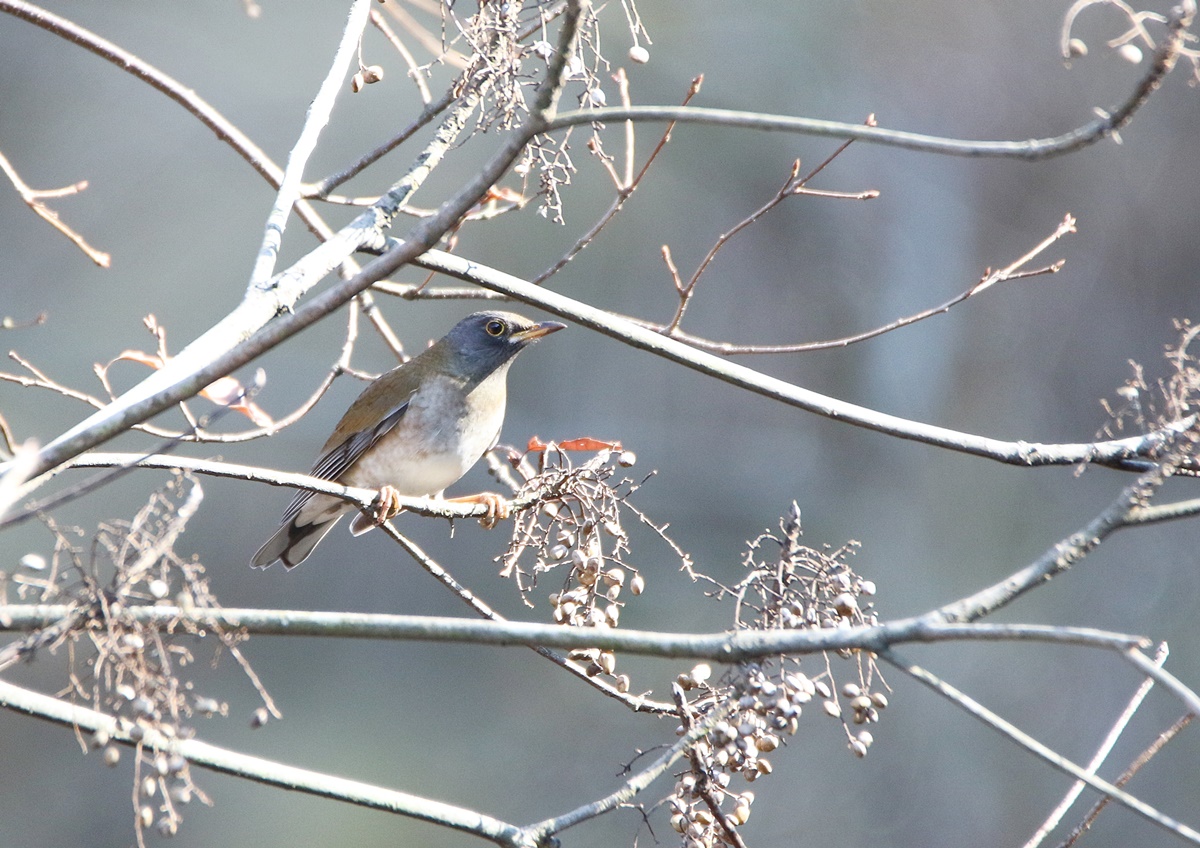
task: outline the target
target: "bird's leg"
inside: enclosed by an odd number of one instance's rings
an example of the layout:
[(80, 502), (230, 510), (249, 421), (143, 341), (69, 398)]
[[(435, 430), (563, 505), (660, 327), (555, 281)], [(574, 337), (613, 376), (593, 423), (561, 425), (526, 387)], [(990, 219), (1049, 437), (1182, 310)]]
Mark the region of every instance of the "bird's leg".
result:
[(488, 492), (482, 492), (477, 494), (446, 499), (449, 503), (470, 504), (483, 504), (487, 511), (479, 520), (481, 526), (487, 529), (491, 529), (501, 520), (507, 519), (511, 513), (511, 503), (498, 493)]

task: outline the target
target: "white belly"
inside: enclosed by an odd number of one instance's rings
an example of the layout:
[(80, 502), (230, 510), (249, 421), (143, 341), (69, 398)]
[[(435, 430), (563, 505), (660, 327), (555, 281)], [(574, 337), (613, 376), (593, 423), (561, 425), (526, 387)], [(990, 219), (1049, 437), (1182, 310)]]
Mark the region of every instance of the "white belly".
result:
[(408, 409), (397, 425), (351, 467), (342, 479), (347, 485), (375, 488), (390, 485), (402, 496), (431, 496), (439, 493), (462, 477), (496, 441), (503, 420), (505, 395), (505, 368), (494, 374), (465, 396), (459, 385), (447, 379), (431, 381), (411, 399)]

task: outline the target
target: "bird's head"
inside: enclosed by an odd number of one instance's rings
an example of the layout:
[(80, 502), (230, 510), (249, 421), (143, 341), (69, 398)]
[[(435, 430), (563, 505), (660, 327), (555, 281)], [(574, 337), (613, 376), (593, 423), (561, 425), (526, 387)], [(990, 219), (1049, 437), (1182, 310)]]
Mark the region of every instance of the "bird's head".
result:
[(445, 344), (443, 353), (453, 364), (453, 370), (473, 381), (479, 381), (509, 361), (521, 350), (541, 337), (565, 328), (564, 324), (555, 321), (535, 322), (515, 314), (501, 311), (485, 311), (473, 314), (463, 319), (450, 330), (440, 344)]

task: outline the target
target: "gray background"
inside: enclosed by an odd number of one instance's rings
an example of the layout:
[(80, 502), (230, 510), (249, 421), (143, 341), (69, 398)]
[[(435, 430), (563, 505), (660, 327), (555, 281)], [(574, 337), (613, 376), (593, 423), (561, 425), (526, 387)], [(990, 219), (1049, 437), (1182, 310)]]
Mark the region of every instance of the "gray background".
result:
[[(874, 203), (796, 199), (732, 243), (702, 282), (685, 327), (713, 337), (746, 341), (815, 340), (858, 332), (945, 300), (1038, 242), (1070, 211), (1082, 230), (1046, 254), (1068, 259), (1061, 275), (1009, 285), (947, 315), (844, 351), (749, 360), (748, 364), (815, 390), (915, 419), (1005, 439), (1086, 441), (1106, 423), (1098, 399), (1113, 396), (1135, 359), (1159, 377), (1173, 317), (1196, 317), (1200, 251), (1196, 237), (1200, 104), (1181, 67), (1122, 137), (1043, 163), (947, 158), (858, 144), (815, 182), (821, 188), (882, 191)], [(863, 542), (854, 567), (879, 584), (878, 608), (887, 617), (918, 613), (999, 580), (1093, 517), (1130, 478), (1104, 469), (1023, 471), (841, 426), (740, 392), (575, 327), (528, 352), (513, 370), (506, 441), (588, 435), (622, 440), (658, 475), (637, 499), (708, 572), (734, 581), (745, 544), (798, 500), (809, 544)], [(190, 115), (126, 74), (40, 30), (0, 17), (0, 146), (29, 183), (44, 188), (88, 178), (91, 188), (54, 208), (115, 260), (111, 271), (96, 269), (7, 190), (0, 191), (0, 312), (18, 319), (48, 310), (45, 327), (5, 333), (4, 341), (64, 383), (94, 390), (90, 364), (151, 343), (139, 322), (153, 311), (176, 349), (224, 315), (240, 298), (273, 192)], [(197, 673), (234, 715), (198, 723), (202, 738), (268, 757), (465, 804), (519, 823), (553, 815), (610, 790), (635, 750), (673, 739), (669, 722), (633, 717), (524, 650), (257, 638), (246, 649), (286, 719), (252, 732), (253, 694), (228, 659), (212, 673), (201, 645)], [(1093, 54), (1065, 70), (1056, 50), (1063, 3), (762, 3), (735, 12), (729, 3), (644, 2), (640, 10), (655, 41), (649, 65), (630, 67), (636, 103), (678, 103), (693, 75), (707, 75), (698, 104), (859, 122), (873, 111), (883, 126), (966, 138), (1017, 139), (1060, 134), (1127, 96), (1141, 71), (1102, 49), (1122, 21), (1096, 9), (1080, 25)], [(854, 761), (831, 720), (809, 714), (758, 793), (746, 835), (752, 845), (1018, 845), (1064, 791), (1068, 780), (894, 672), (895, 692), (866, 761)], [(341, 31), (345, 3), (267, 0), (257, 22), (229, 0), (221, 4), (53, 3), (52, 7), (151, 61), (205, 97), (283, 162)], [(775, 192), (796, 156), (813, 166), (837, 146), (829, 140), (683, 126), (623, 215), (553, 285), (597, 305), (665, 320), (675, 299), (657, 252), (666, 243), (688, 273), (716, 237)], [(339, 531), (294, 574), (245, 568), (288, 499), (277, 490), (205, 479), (206, 503), (178, 547), (199, 554), (224, 605), (466, 615), (378, 533), (356, 541)], [(998, 620), (1098, 626), (1172, 642), (1171, 670), (1196, 685), (1197, 530), (1183, 524), (1120, 534), (1078, 568), (998, 616)], [(1046, 742), (1083, 762), (1138, 681), (1116, 658), (1085, 649), (967, 644), (905, 651)], [(0, 712), (0, 845), (91, 846), (132, 844), (128, 757), (111, 772), (61, 728)], [(198, 772), (216, 809), (189, 808), (180, 845), (467, 845), (475, 840), (393, 817)], [(580, 147), (564, 228), (526, 211), (466, 232), (460, 252), (517, 275), (533, 275), (557, 258), (610, 201), (604, 178)], [(384, 138), (415, 113), (415, 95), (373, 34), (366, 58), (388, 65), (388, 81), (340, 104), (308, 175), (323, 175)], [(648, 543), (634, 554), (650, 586), (622, 624), (692, 631), (727, 627), (730, 613), (677, 573), (669, 550)], [(401, 525), (465, 582), (508, 614), (528, 616), (489, 560), (504, 547), (502, 534), (406, 518)], [(264, 407), (280, 415), (306, 395), (337, 352), (341, 327), (332, 320), (268, 355)], [(187, 452), (302, 471), (359, 385), (344, 379), (305, 421), (271, 441)], [(1186, 734), (1132, 783), (1133, 791), (1196, 824), (1195, 744)], [(0, 408), (20, 436), (47, 440), (82, 418), (80, 404), (0, 384)], [(61, 517), (90, 529), (101, 519), (128, 517), (164, 476), (146, 472), (72, 505)], [(414, 350), (472, 309), (468, 304), (417, 305), (382, 299), (393, 324)], [(1090, 845), (1174, 845), (1170, 837), (1119, 808), (1102, 816)], [(627, 811), (565, 833), (567, 845), (632, 845), (640, 819)], [(1156, 692), (1117, 752), (1124, 763), (1182, 711)], [(496, 140), (487, 136), (457, 152), (416, 200), (432, 206)], [(62, 684), (62, 659), (44, 655), (7, 678), (52, 692)], [(47, 532), (31, 525), (7, 535), (0, 569), (50, 545)], [(675, 664), (621, 660), (640, 686), (664, 693)], [(364, 195), (390, 182), (409, 160), (403, 151), (353, 184)], [(622, 63), (628, 42), (618, 8), (607, 10), (606, 53)], [(354, 363), (378, 372), (392, 363), (366, 330)], [(293, 223), (284, 259), (299, 257), (312, 243)], [(455, 491), (487, 484), (477, 469)], [(117, 377), (129, 386), (142, 372), (130, 364)], [(638, 131), (643, 156), (659, 130)]]

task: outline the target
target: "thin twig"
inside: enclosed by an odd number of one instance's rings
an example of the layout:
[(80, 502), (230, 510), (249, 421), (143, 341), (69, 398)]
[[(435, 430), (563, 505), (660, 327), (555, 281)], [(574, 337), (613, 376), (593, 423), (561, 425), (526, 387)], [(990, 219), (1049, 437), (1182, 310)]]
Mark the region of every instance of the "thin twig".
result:
[(836, 339), (813, 342), (773, 344), (744, 344), (714, 341), (681, 331), (671, 324), (663, 325), (645, 324), (650, 328), (685, 342), (699, 349), (727, 356), (797, 353), (840, 348), (875, 338), (934, 316), (947, 313), (951, 309), (998, 283), (1057, 273), (1063, 268), (1064, 261), (1060, 260), (1040, 268), (1026, 270), (1025, 266), (1063, 236), (1076, 232), (1074, 216), (1067, 215), (1057, 226), (1054, 232), (1016, 261), (997, 271), (988, 270), (977, 283), (939, 306), (925, 309), (864, 332)]
[(1080, 780), (1156, 825), (1193, 844), (1200, 845), (1200, 832), (1166, 815), (1152, 806), (1087, 771), (1029, 735), (953, 686), (925, 669), (900, 657), (890, 650), (879, 652), (880, 658), (947, 699), (965, 712), (1020, 746), (1034, 754), (1053, 767)]
[[(1097, 751), (1087, 765), (1087, 771), (1092, 774), (1097, 773), (1118, 741), (1154, 684), (1154, 679), (1148, 676), (1138, 687), (1124, 709), (1113, 724)], [(1086, 785), (1083, 781), (1076, 781), (1061, 800), (1025, 844), (1024, 848), (1037, 848), (1062, 819), (1082, 793)], [(1169, 654), (1166, 644), (1162, 643), (1158, 647), (1154, 660), (1155, 665), (1161, 668)], [(1122, 782), (1118, 780), (1114, 785), (1123, 786)]]
[(0, 171), (4, 172), (18, 193), (31, 210), (65, 236), (96, 264), (104, 268), (111, 267), (111, 255), (91, 246), (78, 232), (62, 221), (57, 212), (49, 208), (42, 200), (50, 198), (58, 198), (77, 194), (88, 187), (88, 182), (84, 180), (63, 188), (48, 190), (36, 190), (26, 184), (4, 154), (0, 151)]
[(353, 60), (367, 22), (371, 0), (353, 0), (340, 42), (328, 71), (308, 109), (303, 127), (290, 152), (274, 202), (268, 215), (262, 240), (250, 278), (251, 286), (258, 287), (272, 275), (291, 210), (301, 196), (301, 185), (304, 169), (315, 148), (321, 133), (327, 125), (334, 103)]
[[(1175, 721), (1172, 726), (1158, 736), (1113, 783), (1122, 788), (1160, 751), (1194, 720), (1196, 713), (1187, 713)], [(1058, 848), (1071, 848), (1085, 831), (1090, 828), (1098, 816), (1108, 804), (1110, 800), (1107, 796), (1102, 796), (1083, 819), (1062, 842)]]
[(408, 67), (408, 75), (413, 81), (417, 88), (423, 104), (427, 106), (431, 103), (432, 97), (424, 73), (418, 65), (414, 56), (392, 28), (377, 10), (372, 10), (370, 14), (370, 21), (384, 36), (391, 45), (400, 55)]
[[(574, 244), (562, 257), (531, 280), (532, 285), (540, 285), (563, 268), (594, 241), (596, 237), (621, 210), (645, 177), (651, 166), (669, 142), (676, 122), (669, 122), (666, 129), (636, 176), (631, 175), (634, 162), (634, 122), (626, 122), (626, 148), (625, 152), (626, 176), (624, 180), (618, 178), (614, 171), (610, 171), (617, 193), (609, 208)], [(703, 81), (703, 75), (694, 78), (682, 104), (686, 106), (699, 91)], [(627, 81), (623, 73), (619, 77), (622, 100), (628, 107), (628, 90)]]
[[(382, 527), (423, 569), (441, 583), (485, 620), (495, 623), (507, 623), (507, 620), (460, 583), (414, 542), (398, 532), (390, 522), (386, 522)], [(650, 700), (643, 697), (621, 692), (614, 686), (594, 676), (589, 676), (581, 665), (558, 654), (544, 645), (529, 644), (534, 651), (610, 697), (621, 702), (635, 712), (668, 713), (673, 712), (673, 704)], [(595, 632), (588, 629), (578, 628), (586, 632)]]

